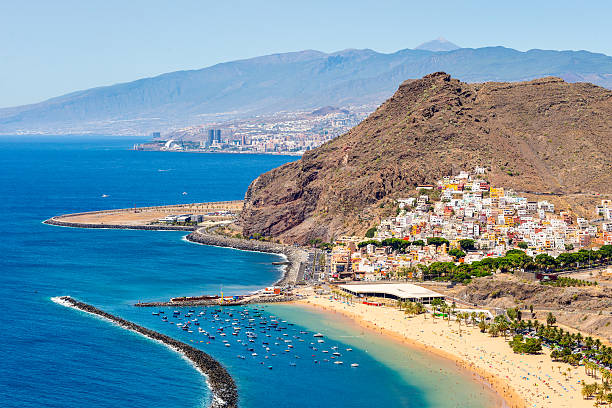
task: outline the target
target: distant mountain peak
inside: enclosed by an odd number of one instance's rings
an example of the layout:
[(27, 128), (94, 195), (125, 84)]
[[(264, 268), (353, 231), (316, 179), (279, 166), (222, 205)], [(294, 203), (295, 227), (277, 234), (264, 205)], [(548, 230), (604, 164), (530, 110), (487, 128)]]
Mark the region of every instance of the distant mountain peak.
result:
[(419, 45), (414, 49), (421, 50), (425, 50), (437, 52), (444, 51), (451, 51), (456, 50), (462, 48), (457, 45), (449, 41), (442, 37), (437, 38)]

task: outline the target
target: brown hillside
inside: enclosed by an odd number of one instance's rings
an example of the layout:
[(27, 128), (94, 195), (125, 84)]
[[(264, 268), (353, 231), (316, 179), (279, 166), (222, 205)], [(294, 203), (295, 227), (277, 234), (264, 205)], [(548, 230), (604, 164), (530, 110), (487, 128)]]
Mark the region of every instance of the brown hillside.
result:
[(518, 191), (554, 194), (559, 202), (571, 205), (572, 200), (595, 201), (592, 192), (612, 194), (612, 91), (585, 83), (569, 84), (558, 78), (545, 78), (527, 82), (469, 84), (461, 82), (444, 73), (434, 73), (419, 80), (407, 81), (400, 86), (396, 93), (363, 122), (347, 133), (304, 155), (302, 159), (282, 166), (262, 175), (253, 181), (246, 194), (245, 205), (240, 222), (245, 234), (259, 233), (278, 237), (289, 242), (303, 242), (316, 237), (328, 240), (343, 234), (362, 233), (390, 211), (392, 199), (413, 194), (416, 184), (434, 182), (442, 176), (484, 165), (490, 167), (489, 178), (494, 185), (510, 187)]

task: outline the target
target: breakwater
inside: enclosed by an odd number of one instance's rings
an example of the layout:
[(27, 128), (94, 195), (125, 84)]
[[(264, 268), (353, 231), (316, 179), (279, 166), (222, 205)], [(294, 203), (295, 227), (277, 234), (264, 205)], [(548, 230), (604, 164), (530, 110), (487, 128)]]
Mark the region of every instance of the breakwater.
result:
[(230, 301), (222, 302), (210, 300), (200, 300), (182, 301), (178, 302), (174, 301), (162, 302), (140, 302), (133, 305), (137, 307), (170, 307), (215, 306), (225, 307), (230, 306), (241, 306), (249, 304), (280, 303), (291, 302), (299, 300), (300, 297), (293, 295), (287, 295), (275, 297), (265, 297), (254, 295), (252, 296), (247, 296), (243, 299), (235, 301)]
[(67, 227), (80, 228), (91, 228), (114, 229), (148, 230), (155, 231), (165, 230), (172, 231), (192, 231), (196, 230), (196, 226), (185, 226), (163, 225), (140, 225), (118, 224), (104, 224), (82, 223), (78, 223), (62, 221), (62, 216), (57, 216), (43, 221), (44, 224)]
[(78, 309), (85, 312), (90, 313), (108, 320), (126, 329), (140, 334), (153, 340), (161, 342), (170, 348), (176, 351), (192, 362), (196, 369), (207, 377), (207, 382), (212, 393), (212, 396), (209, 407), (214, 408), (228, 407), (238, 407), (238, 393), (234, 380), (223, 366), (211, 356), (204, 352), (185, 343), (181, 342), (161, 333), (151, 330), (106, 312), (86, 303), (81, 302), (74, 299), (69, 296), (63, 296), (52, 299), (57, 303)]
[(304, 268), (308, 259), (308, 255), (306, 251), (298, 247), (280, 244), (264, 241), (253, 240), (228, 237), (216, 234), (207, 233), (203, 229), (199, 229), (186, 236), (186, 240), (201, 244), (253, 251), (281, 254), (286, 257), (288, 263), (284, 269), (283, 277), (275, 284), (285, 286), (297, 283), (300, 270)]

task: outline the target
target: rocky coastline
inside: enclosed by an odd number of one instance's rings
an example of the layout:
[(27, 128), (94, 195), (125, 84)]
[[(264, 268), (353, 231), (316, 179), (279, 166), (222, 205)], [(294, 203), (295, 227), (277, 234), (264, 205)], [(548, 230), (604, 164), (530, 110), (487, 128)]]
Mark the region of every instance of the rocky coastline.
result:
[(86, 224), (82, 223), (76, 223), (64, 221), (61, 220), (62, 216), (56, 216), (42, 222), (45, 224), (65, 227), (80, 228), (123, 229), (140, 230), (163, 231), (193, 231), (197, 228), (193, 226), (156, 225), (138, 225), (116, 224), (94, 224), (90, 223)]
[(299, 247), (280, 244), (264, 241), (260, 241), (252, 239), (246, 239), (234, 238), (206, 232), (201, 228), (187, 235), (186, 239), (191, 242), (207, 245), (226, 247), (243, 250), (280, 254), (286, 257), (288, 263), (284, 269), (283, 276), (275, 284), (281, 286), (286, 286), (295, 285), (299, 279), (300, 270), (307, 261), (308, 255), (306, 251)]
[(224, 407), (229, 408), (238, 406), (238, 394), (236, 385), (233, 379), (223, 365), (206, 353), (187, 344), (155, 331), (146, 328), (126, 320), (103, 311), (91, 305), (76, 300), (67, 295), (57, 298), (59, 303), (93, 314), (106, 319), (124, 328), (140, 334), (151, 339), (161, 342), (183, 355), (193, 363), (197, 370), (206, 376), (212, 395), (209, 407), (214, 408), (219, 408)]

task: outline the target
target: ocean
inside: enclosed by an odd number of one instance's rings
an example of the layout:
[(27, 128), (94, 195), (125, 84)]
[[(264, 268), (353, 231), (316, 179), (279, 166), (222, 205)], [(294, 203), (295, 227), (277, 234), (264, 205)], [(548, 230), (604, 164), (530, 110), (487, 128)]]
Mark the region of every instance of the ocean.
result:
[[(186, 360), (164, 346), (99, 319), (52, 302), (54, 296), (69, 295), (120, 316), (199, 347), (222, 362), (236, 380), (242, 407), (310, 407), (314, 406), (373, 407), (387, 405), (406, 407), (486, 407), (494, 403), (491, 392), (447, 361), (405, 347), (360, 329), (346, 319), (291, 305), (269, 305), (249, 312), (284, 320), (287, 331), (270, 336), (270, 352), (260, 349), (254, 357), (238, 340), (248, 342), (247, 337), (229, 336), (230, 346), (224, 346), (220, 337), (214, 340), (183, 331), (153, 315), (151, 310), (131, 306), (138, 301), (165, 300), (171, 296), (209, 293), (242, 294), (273, 283), (282, 274), (279, 266), (272, 265), (280, 256), (192, 244), (183, 239), (185, 233), (169, 231), (90, 230), (55, 227), (40, 223), (53, 215), (90, 210), (138, 206), (241, 199), (250, 181), (261, 173), (297, 158), (273, 155), (194, 154), (132, 151), (128, 147), (141, 140), (86, 137), (1, 137), (0, 142), (0, 254), (0, 294), (3, 326), (0, 341), (3, 357), (0, 367), (0, 407), (203, 407), (211, 398), (204, 379)], [(343, 365), (335, 365), (311, 345), (313, 332), (323, 332), (328, 350), (342, 350)], [(219, 321), (202, 319), (201, 326), (212, 332), (218, 328)], [(198, 307), (196, 311), (211, 315), (214, 310)], [(238, 316), (245, 309), (223, 311)]]

